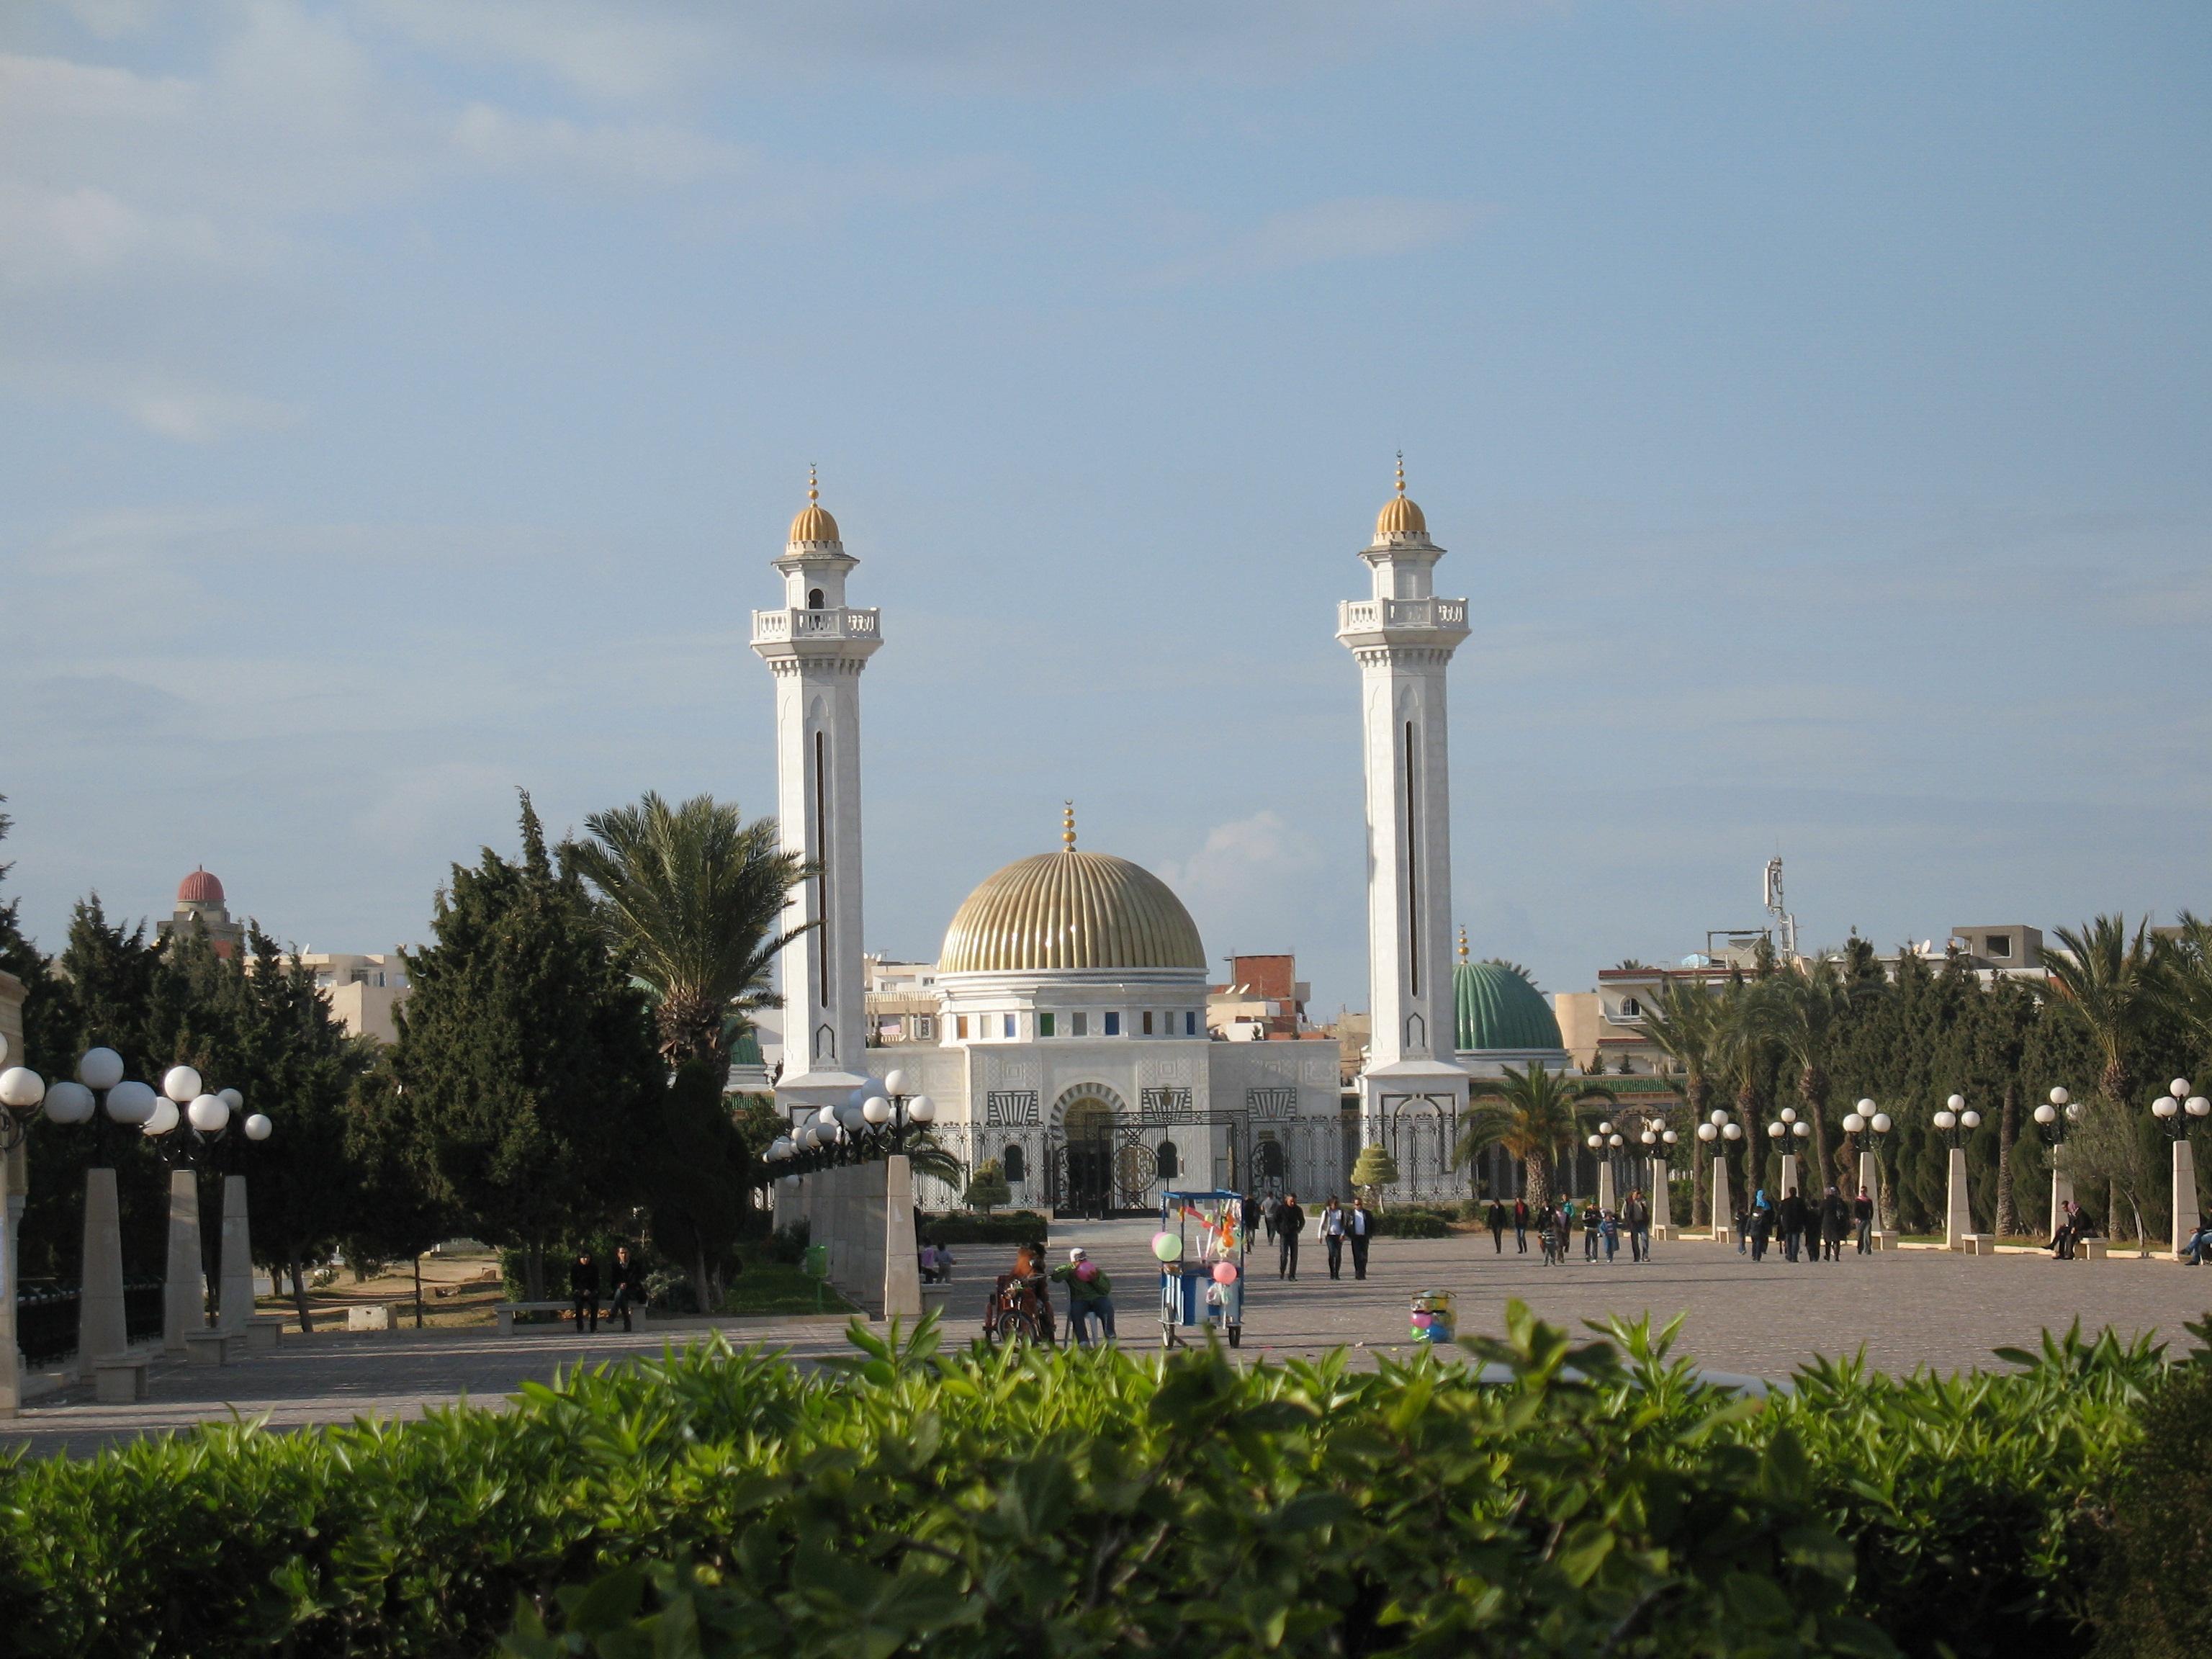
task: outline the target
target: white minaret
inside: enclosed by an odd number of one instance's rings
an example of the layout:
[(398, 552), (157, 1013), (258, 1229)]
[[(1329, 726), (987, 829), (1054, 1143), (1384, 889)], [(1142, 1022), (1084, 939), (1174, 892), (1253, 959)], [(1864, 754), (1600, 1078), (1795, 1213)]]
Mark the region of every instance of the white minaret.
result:
[(1361, 665), (1367, 815), (1371, 1037), (1360, 1082), (1364, 1140), (1393, 1147), (1405, 1186), (1424, 1185), (1443, 1171), (1407, 1168), (1408, 1149), (1425, 1165), (1441, 1140), (1431, 1124), (1409, 1143), (1395, 1131), (1407, 1110), (1430, 1104), (1449, 1123), (1467, 1099), (1467, 1075), (1455, 1061), (1455, 1003), (1451, 958), (1447, 670), (1455, 649), (1468, 635), (1467, 602), (1433, 595), (1433, 570), (1443, 550), (1431, 541), (1421, 509), (1407, 496), (1401, 456), (1395, 495), (1379, 514), (1373, 543), (1358, 555), (1372, 571), (1373, 598), (1340, 604), (1338, 637)]
[(752, 647), (775, 676), (779, 813), (783, 848), (801, 854), (816, 872), (793, 891), (785, 927), (814, 924), (781, 952), (785, 1036), (778, 1103), (793, 1110), (835, 1103), (863, 1081), (864, 999), (859, 678), (880, 642), (878, 611), (847, 607), (846, 578), (859, 562), (844, 551), (834, 517), (818, 505), (818, 488), (811, 468), (807, 504), (793, 522), (783, 556), (774, 562), (786, 585), (782, 608), (753, 612)]

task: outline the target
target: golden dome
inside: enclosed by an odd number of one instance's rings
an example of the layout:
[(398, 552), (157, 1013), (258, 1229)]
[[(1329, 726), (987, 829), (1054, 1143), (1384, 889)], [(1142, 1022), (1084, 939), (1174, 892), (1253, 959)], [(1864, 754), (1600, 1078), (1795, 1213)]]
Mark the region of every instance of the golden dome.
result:
[(1377, 515), (1376, 538), (1378, 542), (1393, 535), (1427, 535), (1425, 515), (1419, 507), (1407, 496), (1401, 453), (1397, 459), (1396, 492)]
[(948, 927), (938, 965), (939, 973), (1185, 969), (1203, 974), (1207, 965), (1199, 933), (1186, 909), (1168, 886), (1152, 873), (1127, 860), (1068, 846), (1061, 851), (1019, 860), (983, 880), (962, 905)]
[(813, 467), (810, 466), (808, 505), (796, 515), (791, 525), (788, 542), (793, 544), (813, 542), (837, 542), (841, 534), (834, 517), (818, 505), (818, 482)]

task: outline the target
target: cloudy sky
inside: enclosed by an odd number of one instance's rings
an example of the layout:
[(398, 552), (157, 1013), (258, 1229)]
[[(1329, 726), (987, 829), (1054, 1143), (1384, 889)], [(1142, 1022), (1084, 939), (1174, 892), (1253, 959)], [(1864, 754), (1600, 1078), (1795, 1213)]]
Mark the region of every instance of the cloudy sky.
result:
[(329, 950), (416, 941), (448, 863), (511, 842), (518, 786), (558, 829), (651, 787), (772, 809), (769, 678), (744, 642), (813, 461), (888, 640), (865, 680), (869, 943), (926, 957), (964, 891), (1002, 861), (1053, 846), (1060, 799), (1077, 798), (1085, 844), (1139, 859), (1177, 884), (1214, 951), (1296, 949), (1324, 1009), (1365, 1003), (1356, 674), (1331, 635), (1398, 448), (1476, 624), (1455, 669), (1455, 905), (1477, 943), (1571, 990), (1620, 957), (1673, 957), (1757, 915), (1760, 865), (1778, 852), (1807, 940), (1942, 937), (1949, 926), (2210, 906), (2212, 690), (2203, 646), (2212, 616), (2212, 11), (2198, 4), (1301, 0), (593, 4), (577, 0), (20, 1), (0, 10), (0, 766), (26, 921), (52, 945), (76, 895), (154, 915), (196, 864), (282, 939)]

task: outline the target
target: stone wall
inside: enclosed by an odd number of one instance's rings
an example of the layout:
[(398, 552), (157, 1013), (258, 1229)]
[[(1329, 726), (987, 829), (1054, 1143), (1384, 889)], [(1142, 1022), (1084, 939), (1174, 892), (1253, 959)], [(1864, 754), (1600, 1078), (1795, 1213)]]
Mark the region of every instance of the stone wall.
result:
[(876, 1161), (823, 1170), (798, 1178), (797, 1188), (778, 1187), (775, 1221), (780, 1228), (805, 1220), (811, 1242), (828, 1249), (830, 1282), (872, 1318), (920, 1318), (921, 1304), (914, 1217), (913, 1180), (909, 1159), (896, 1156)]

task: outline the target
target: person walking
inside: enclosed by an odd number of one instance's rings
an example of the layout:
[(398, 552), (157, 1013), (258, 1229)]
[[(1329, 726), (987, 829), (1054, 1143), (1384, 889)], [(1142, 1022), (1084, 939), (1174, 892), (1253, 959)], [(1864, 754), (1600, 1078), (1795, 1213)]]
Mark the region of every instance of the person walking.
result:
[(1319, 1229), (1325, 1243), (1328, 1276), (1333, 1280), (1340, 1279), (1347, 1212), (1342, 1209), (1336, 1196), (1331, 1194), (1320, 1218)]
[(1651, 1216), (1640, 1189), (1632, 1189), (1620, 1213), (1621, 1224), (1628, 1237), (1632, 1262), (1648, 1261), (1650, 1255)]
[(1295, 1280), (1297, 1275), (1298, 1239), (1305, 1224), (1305, 1217), (1294, 1193), (1286, 1194), (1275, 1210), (1273, 1220), (1279, 1249), (1279, 1277)]
[(1863, 1255), (1870, 1252), (1875, 1206), (1867, 1188), (1862, 1188), (1851, 1203), (1850, 1210), (1856, 1245), (1856, 1253)]
[(1373, 1216), (1368, 1209), (1364, 1197), (1356, 1195), (1353, 1207), (1346, 1218), (1346, 1237), (1350, 1245), (1355, 1280), (1364, 1280), (1367, 1275), (1368, 1251), (1373, 1228)]
[(1792, 1263), (1797, 1262), (1800, 1239), (1804, 1231), (1806, 1220), (1805, 1206), (1796, 1189), (1793, 1187), (1785, 1192), (1779, 1206), (1778, 1218), (1784, 1260)]
[(1616, 1258), (1621, 1229), (1620, 1219), (1617, 1212), (1609, 1210), (1602, 1212), (1600, 1222), (1600, 1235), (1603, 1248), (1605, 1262), (1611, 1266)]
[(1516, 1254), (1525, 1254), (1528, 1251), (1527, 1237), (1530, 1219), (1530, 1209), (1524, 1198), (1516, 1197), (1511, 1211), (1512, 1225), (1516, 1239)]
[(1740, 1191), (1732, 1199), (1734, 1228), (1740, 1254), (1746, 1254), (1753, 1213), (1757, 1206), (1747, 1202)]
[(571, 1293), (576, 1326), (580, 1334), (586, 1332), (587, 1314), (589, 1332), (595, 1334), (599, 1310), (600, 1278), (599, 1265), (587, 1248), (580, 1251), (570, 1269)]
[(642, 1268), (626, 1244), (617, 1247), (609, 1279), (613, 1298), (609, 1311), (610, 1319), (619, 1316), (625, 1333), (633, 1332), (632, 1307), (644, 1301), (646, 1294)]
[(1487, 1224), (1493, 1236), (1494, 1253), (1502, 1255), (1502, 1242), (1508, 1215), (1501, 1200), (1493, 1198), (1486, 1215)]
[(1850, 1211), (1837, 1186), (1831, 1184), (1826, 1189), (1820, 1206), (1820, 1229), (1821, 1260), (1839, 1262), (1843, 1239), (1850, 1222)]
[(1115, 1306), (1111, 1299), (1111, 1279), (1088, 1259), (1084, 1249), (1078, 1247), (1070, 1249), (1067, 1263), (1053, 1270), (1050, 1277), (1066, 1286), (1069, 1300), (1069, 1325), (1071, 1339), (1079, 1346), (1092, 1346), (1091, 1324), (1096, 1320), (1103, 1340), (1115, 1340)]
[(1762, 1187), (1755, 1192), (1751, 1205), (1748, 1227), (1750, 1259), (1755, 1263), (1764, 1261), (1775, 1215)]
[(1261, 1224), (1261, 1212), (1256, 1195), (1248, 1192), (1240, 1200), (1238, 1223), (1249, 1249)]
[(1272, 1243), (1279, 1243), (1279, 1229), (1278, 1219), (1282, 1200), (1275, 1194), (1271, 1193), (1263, 1199), (1261, 1204), (1261, 1213), (1267, 1237)]
[(1587, 1264), (1597, 1261), (1602, 1222), (1602, 1213), (1595, 1200), (1581, 1206), (1581, 1222), (1583, 1236), (1584, 1260)]

